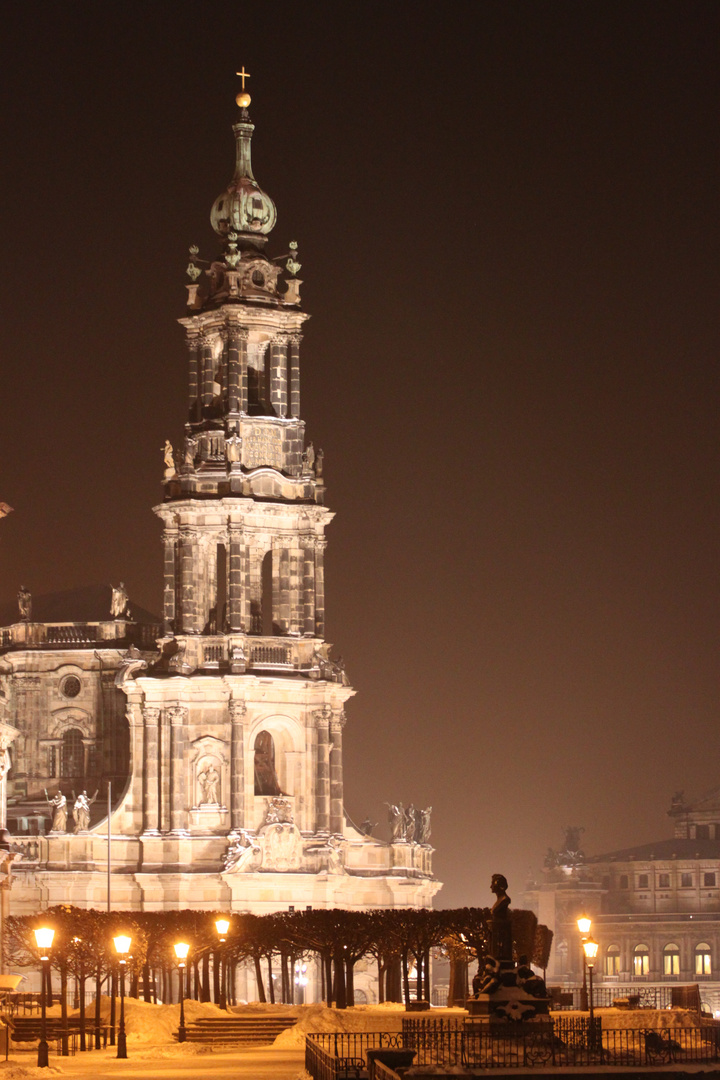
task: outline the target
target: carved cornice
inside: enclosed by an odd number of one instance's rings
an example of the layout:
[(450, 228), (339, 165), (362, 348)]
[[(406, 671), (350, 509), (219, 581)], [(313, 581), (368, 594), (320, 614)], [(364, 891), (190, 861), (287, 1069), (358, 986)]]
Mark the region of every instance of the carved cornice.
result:
[(330, 724), (331, 730), (334, 733), (341, 733), (346, 724), (347, 720), (344, 710), (339, 713), (333, 713)]
[(301, 340), (302, 342), (303, 335), (298, 333), (291, 333), (286, 336), (290, 344), (295, 347), (299, 347)]
[(160, 714), (160, 710), (158, 707), (148, 706), (144, 706), (142, 710), (144, 722), (146, 726), (156, 726), (159, 722)]
[(333, 715), (330, 706), (324, 706), (320, 709), (312, 711), (312, 716), (315, 722), (315, 727), (328, 727)]

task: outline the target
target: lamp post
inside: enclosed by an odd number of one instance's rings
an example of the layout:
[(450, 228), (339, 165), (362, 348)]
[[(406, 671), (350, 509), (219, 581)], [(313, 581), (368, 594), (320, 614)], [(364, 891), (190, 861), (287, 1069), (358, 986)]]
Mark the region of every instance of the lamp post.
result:
[(584, 955), (589, 972), (589, 1017), (591, 1036), (594, 1040), (594, 1012), (593, 989), (593, 969), (598, 950), (598, 943), (589, 935), (583, 943), (583, 947)]
[(119, 957), (120, 989), (120, 1015), (117, 1045), (117, 1058), (127, 1058), (127, 1050), (124, 1011), (124, 981), (126, 960), (131, 944), (131, 937), (126, 935), (119, 935), (114, 938), (114, 946)]
[(587, 915), (583, 914), (577, 918), (577, 923), (578, 929), (581, 935), (581, 952), (583, 964), (583, 979), (581, 993), (581, 1008), (584, 1012), (588, 1010), (588, 997), (587, 974), (586, 956), (584, 947), (584, 943), (590, 930), (592, 923), (591, 919)]
[[(218, 1004), (221, 1009), (226, 1009), (227, 1005), (226, 999), (224, 962), (223, 958), (224, 950), (220, 950), (220, 957), (219, 1000)], [(229, 920), (224, 917), (220, 917), (214, 922), (221, 946), (225, 943), (230, 924)]]
[(180, 1000), (180, 1016), (178, 1032), (178, 1043), (186, 1041), (187, 1034), (185, 1026), (184, 1005), (184, 981), (185, 961), (187, 958), (189, 950), (189, 944), (184, 942), (178, 942), (174, 946), (179, 968)]
[(49, 1067), (48, 1053), (46, 1010), (46, 986), (49, 969), (49, 951), (52, 946), (55, 930), (48, 927), (34, 929), (37, 948), (40, 952), (41, 968), (41, 1036), (38, 1048), (38, 1058), (37, 1063), (38, 1067)]

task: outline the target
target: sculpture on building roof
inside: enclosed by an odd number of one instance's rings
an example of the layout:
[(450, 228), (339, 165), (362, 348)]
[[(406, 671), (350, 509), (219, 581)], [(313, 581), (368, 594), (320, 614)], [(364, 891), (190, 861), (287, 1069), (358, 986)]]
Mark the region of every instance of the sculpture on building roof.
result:
[(32, 596), (29, 590), (22, 584), (17, 596), (18, 600), (19, 612), (22, 620), (26, 621), (30, 621), (32, 614)]
[(123, 618), (129, 616), (129, 598), (123, 581), (121, 581), (118, 587), (111, 586), (112, 593), (111, 598), (111, 614), (113, 618)]
[(8, 504), (4, 502), (0, 502), (0, 520), (6, 516), (13, 511), (13, 508)]
[(95, 801), (98, 794), (97, 789), (92, 798), (89, 798), (86, 790), (83, 790), (75, 800), (73, 808), (73, 814), (75, 821), (74, 830), (75, 834), (89, 830), (90, 824), (90, 807)]

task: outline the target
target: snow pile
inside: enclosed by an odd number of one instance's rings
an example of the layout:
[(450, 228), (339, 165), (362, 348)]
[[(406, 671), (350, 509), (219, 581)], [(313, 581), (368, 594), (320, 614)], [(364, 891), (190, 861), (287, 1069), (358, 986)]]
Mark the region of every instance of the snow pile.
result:
[(661, 1010), (645, 1009), (628, 1010), (609, 1008), (603, 1008), (594, 1011), (602, 1020), (603, 1029), (627, 1029), (688, 1028), (699, 1027), (699, 1017), (695, 1011), (684, 1009), (665, 1009)]
[(303, 1007), (296, 1025), (278, 1035), (273, 1045), (277, 1048), (303, 1048), (306, 1034), (316, 1032), (347, 1032), (400, 1031), (402, 1026), (401, 1021), (405, 1013), (404, 1007), (397, 1004), (390, 1004), (378, 1006), (358, 1006), (343, 1010), (328, 1007), (323, 1003)]

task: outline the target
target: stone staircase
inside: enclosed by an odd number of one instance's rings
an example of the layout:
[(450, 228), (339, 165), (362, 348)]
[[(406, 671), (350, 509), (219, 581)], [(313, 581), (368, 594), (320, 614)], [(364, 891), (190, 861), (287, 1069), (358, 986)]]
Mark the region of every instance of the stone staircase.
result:
[(294, 1026), (297, 1021), (297, 1016), (268, 1014), (236, 1015), (231, 1014), (226, 1017), (200, 1018), (194, 1021), (186, 1023), (187, 1041), (248, 1046), (262, 1046), (271, 1045), (279, 1033)]
[[(41, 1019), (40, 1015), (17, 1015), (11, 1018), (11, 1040), (17, 1042), (27, 1042), (41, 1039)], [(47, 1039), (50, 1041), (58, 1038), (62, 1030), (62, 1018), (54, 1017), (47, 1017)], [(76, 1018), (68, 1018), (68, 1030), (79, 1030), (79, 1023)], [(86, 1032), (91, 1032), (92, 1024), (86, 1020)]]

